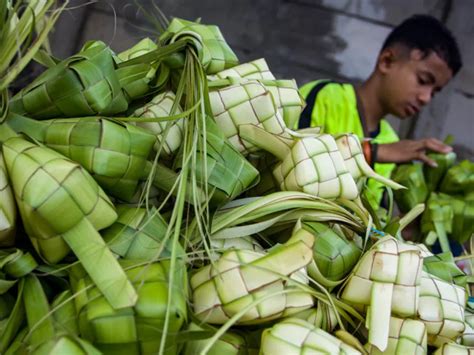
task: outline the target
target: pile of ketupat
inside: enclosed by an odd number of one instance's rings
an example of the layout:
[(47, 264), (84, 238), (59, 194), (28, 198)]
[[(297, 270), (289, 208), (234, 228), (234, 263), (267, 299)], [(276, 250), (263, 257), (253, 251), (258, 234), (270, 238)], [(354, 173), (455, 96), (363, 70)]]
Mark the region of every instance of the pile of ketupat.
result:
[[(468, 298), (468, 278), (451, 259), (434, 256), (425, 245), (404, 242), (399, 232), (424, 209), (418, 205), (402, 219), (387, 217), (381, 221), (363, 199), (366, 178), (376, 179), (396, 190), (404, 187), (375, 174), (365, 162), (358, 139), (349, 133), (335, 137), (314, 130), (290, 131), (304, 106), (294, 80), (275, 79), (263, 58), (241, 65), (217, 27), (174, 18), (156, 41), (146, 38), (119, 55), (101, 41), (87, 42), (79, 53), (60, 61), (40, 49), (61, 8), (44, 17), (54, 2), (25, 1), (26, 10), (7, 1), (0, 10), (0, 15), (10, 21), (2, 29), (1, 41), (18, 36), (13, 25), (30, 14), (29, 22), (24, 25), (35, 40), (12, 41), (11, 52), (26, 54), (3, 59), (0, 176), (0, 333), (0, 353), (67, 354), (231, 354), (376, 353), (419, 354), (434, 351), (439, 354), (470, 353), (474, 322)], [(46, 66), (46, 71), (11, 98), (7, 88), (32, 57)], [(33, 25), (43, 18), (43, 27)]]

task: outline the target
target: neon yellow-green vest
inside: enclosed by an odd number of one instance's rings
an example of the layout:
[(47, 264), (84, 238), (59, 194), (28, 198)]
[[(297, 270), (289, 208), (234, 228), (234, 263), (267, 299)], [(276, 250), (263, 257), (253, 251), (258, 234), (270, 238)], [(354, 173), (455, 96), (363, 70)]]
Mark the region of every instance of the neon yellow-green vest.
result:
[[(323, 132), (331, 134), (352, 133), (356, 135), (361, 139), (364, 138), (363, 128), (357, 108), (357, 101), (354, 87), (350, 84), (328, 83), (318, 92), (316, 98), (311, 116), (311, 127), (321, 126)], [(399, 137), (387, 121), (384, 118), (380, 123), (380, 131), (378, 135), (373, 138), (373, 142), (381, 144), (386, 143), (392, 143), (398, 141)], [(372, 206), (377, 209), (380, 203), (383, 193), (383, 185), (370, 178), (368, 182), (367, 196)], [(375, 163), (374, 170), (379, 174), (385, 177), (389, 178), (396, 164), (387, 164)], [(301, 94), (305, 99), (316, 84), (321, 82), (320, 80), (307, 83), (299, 89)]]

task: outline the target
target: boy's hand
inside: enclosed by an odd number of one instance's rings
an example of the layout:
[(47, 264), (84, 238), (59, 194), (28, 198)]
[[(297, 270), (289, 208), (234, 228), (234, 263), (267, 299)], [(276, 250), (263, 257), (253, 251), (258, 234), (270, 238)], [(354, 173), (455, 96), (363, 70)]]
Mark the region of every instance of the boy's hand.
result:
[(380, 144), (378, 147), (377, 162), (384, 163), (401, 163), (410, 162), (413, 160), (420, 160), (433, 167), (438, 166), (435, 162), (427, 157), (426, 152), (427, 150), (445, 154), (451, 152), (453, 148), (434, 138), (427, 138), (429, 139), (415, 140), (402, 140), (398, 142), (389, 144)]

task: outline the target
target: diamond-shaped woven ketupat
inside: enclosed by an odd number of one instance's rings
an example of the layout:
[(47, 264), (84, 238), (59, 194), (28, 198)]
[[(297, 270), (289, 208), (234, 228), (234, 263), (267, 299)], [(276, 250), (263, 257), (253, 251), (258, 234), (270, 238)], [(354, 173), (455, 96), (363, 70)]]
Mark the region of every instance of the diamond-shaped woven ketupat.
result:
[(418, 354), (422, 355), (427, 353), (427, 339), (426, 326), (422, 321), (411, 319), (402, 319), (394, 317), (391, 317), (390, 322), (388, 345), (384, 353), (375, 347), (368, 344), (367, 347), (369, 354), (392, 354), (397, 355), (414, 354)]
[[(151, 122), (141, 122), (139, 119), (136, 123), (137, 126), (144, 128), (156, 135), (157, 141), (155, 144), (155, 149), (157, 152), (161, 144), (163, 155), (168, 156), (173, 155), (182, 144), (184, 119), (180, 119), (175, 121)], [(146, 118), (160, 118), (170, 116), (173, 104), (176, 98), (173, 92), (167, 91), (157, 95), (148, 103), (135, 111), (132, 115), (133, 117)], [(180, 114), (182, 111), (178, 104), (174, 114)], [(164, 135), (167, 124), (171, 125), (165, 137)]]
[(261, 127), (267, 131), (274, 134), (285, 135), (286, 126), (282, 118), (279, 114), (272, 94), (264, 85), (256, 81), (248, 81), (238, 83), (209, 92), (212, 111), (216, 122), (224, 134), (229, 140), (231, 144), (244, 154), (259, 150), (257, 146), (239, 138), (239, 125), (252, 124)]
[(313, 235), (315, 239), (315, 243), (313, 247), (313, 255), (314, 259), (308, 267), (308, 274), (317, 281), (327, 287), (331, 287), (336, 286), (353, 267), (357, 262), (362, 252), (355, 242), (346, 239), (343, 234), (342, 231), (338, 230), (338, 226), (334, 225), (333, 230), (327, 223), (311, 222), (303, 222), (301, 226), (297, 226), (292, 238), (298, 238), (297, 234), (305, 233), (309, 233)]
[[(172, 241), (169, 237), (165, 240), (168, 225), (158, 212), (155, 210), (148, 211), (144, 208), (140, 208), (130, 207), (126, 205), (117, 206), (118, 218), (116, 222), (101, 233), (104, 239), (112, 251), (126, 259), (145, 260), (157, 260), (160, 258), (170, 258), (172, 246)], [(186, 253), (178, 243), (178, 250), (176, 254), (181, 257)]]
[(110, 195), (128, 201), (135, 195), (139, 181), (146, 178), (149, 164), (147, 160), (152, 150), (156, 139), (154, 135), (142, 128), (110, 119), (98, 117), (83, 119), (60, 119), (41, 121), (34, 120), (20, 115), (11, 115), (6, 122), (17, 131), (24, 133), (73, 160), (80, 163)]
[[(212, 198), (212, 202), (216, 204), (221, 204), (238, 196), (244, 191), (258, 182), (259, 173), (244, 156), (231, 145), (221, 132), (215, 122), (211, 118), (206, 118), (206, 156), (204, 156), (204, 151), (197, 146), (196, 167), (195, 173), (198, 181), (203, 184), (206, 180), (210, 188), (209, 192), (213, 192)], [(176, 164), (175, 168), (179, 168), (183, 160), (179, 158), (175, 160)]]
[(115, 69), (112, 51), (103, 42), (95, 42), (87, 45), (82, 51), (48, 69), (12, 99), (10, 109), (15, 112), (39, 119), (62, 117), (80, 117), (100, 114), (107, 115), (125, 111), (129, 105), (121, 88)]
[(79, 162), (110, 195), (127, 201), (134, 195), (139, 181), (143, 178), (147, 159), (155, 142), (155, 136), (141, 128), (132, 125), (97, 117), (93, 120), (68, 119), (48, 121), (48, 126), (45, 136), (45, 144), (75, 161)]
[(423, 271), (421, 280), (418, 316), (427, 325), (428, 339), (428, 344), (440, 347), (445, 342), (453, 341), (462, 334), (465, 328), (464, 317), (466, 298), (466, 292), (463, 288), (451, 283), (442, 280), (437, 277)]
[(171, 42), (172, 43), (184, 37), (190, 37), (198, 42), (197, 46), (199, 59), (207, 74), (213, 74), (228, 68), (230, 68), (238, 64), (238, 58), (226, 42), (218, 27), (214, 25), (206, 25), (177, 18), (174, 18), (171, 22), (167, 29), (160, 38), (163, 38), (171, 34), (172, 35)]
[(300, 191), (324, 198), (330, 199), (339, 198), (355, 199), (358, 195), (358, 189), (352, 177), (346, 167), (333, 137), (327, 134), (296, 138), (291, 148), (291, 152), (285, 156), (284, 160), (275, 167), (273, 171), (275, 178), (280, 185), (281, 190), (292, 191)]
[(101, 296), (96, 288), (91, 286), (91, 282), (80, 266), (74, 266), (70, 273), (71, 286), (75, 295), (74, 301), (77, 314), (77, 320), (81, 337), (89, 341), (101, 351), (106, 354), (158, 354), (161, 341), (168, 301), (168, 294), (170, 287), (172, 300), (170, 304), (168, 330), (164, 354), (176, 354), (178, 343), (176, 338), (180, 329), (187, 322), (187, 295), (188, 291), (186, 266), (181, 262), (176, 262), (174, 270), (174, 283), (170, 286), (169, 279), (171, 273), (169, 260), (144, 265), (139, 261), (121, 260), (120, 263), (126, 272), (127, 277), (137, 290), (138, 298), (134, 306), (118, 310), (112, 309), (106, 299)]
[[(286, 244), (271, 250), (266, 254), (245, 250), (231, 250), (226, 252), (215, 262), (200, 269), (190, 279), (195, 316), (201, 321), (216, 324), (223, 324), (232, 317), (254, 301), (262, 300), (255, 306), (251, 308), (238, 320), (236, 324), (257, 324), (296, 313), (301, 310), (312, 307), (313, 303), (312, 296), (284, 278), (303, 269), (311, 261), (313, 239), (310, 238)], [(290, 289), (291, 293), (278, 293)]]
[(359, 351), (330, 334), (308, 322), (301, 319), (294, 318), (290, 318), (277, 323), (272, 327), (265, 330), (262, 334), (262, 341), (260, 354), (265, 355), (309, 354), (331, 354), (350, 355), (361, 354)]
[(389, 331), (389, 323), (391, 314), (407, 317), (412, 317), (416, 316), (418, 309), (419, 290), (422, 268), (422, 259), (420, 250), (415, 246), (399, 241), (390, 236), (386, 236), (377, 242), (370, 250), (365, 253), (349, 277), (340, 297), (345, 301), (352, 304), (368, 306), (366, 324), (369, 331), (369, 342), (383, 352), (387, 346)]
[(250, 79), (254, 79), (275, 80), (274, 76), (271, 72), (264, 58), (262, 58), (246, 63), (241, 64), (225, 70), (219, 72), (214, 75), (208, 77), (212, 80), (219, 79), (224, 79), (228, 77), (234, 77)]
[(123, 308), (135, 304), (136, 294), (120, 266), (97, 231), (113, 223), (117, 215), (111, 202), (91, 176), (78, 164), (52, 150), (15, 137), (6, 141), (3, 146), (7, 169), (11, 178), (16, 199), (26, 232), (39, 255), (49, 263), (56, 263), (62, 259), (72, 250), (100, 290), (107, 298), (114, 308)]

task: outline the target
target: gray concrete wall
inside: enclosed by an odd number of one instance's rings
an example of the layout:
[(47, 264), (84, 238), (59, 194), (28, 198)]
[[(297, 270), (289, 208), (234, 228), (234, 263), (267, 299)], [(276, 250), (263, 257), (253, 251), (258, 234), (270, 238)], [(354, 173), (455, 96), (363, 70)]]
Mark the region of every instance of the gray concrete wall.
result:
[[(433, 15), (445, 22), (459, 40), (465, 64), (463, 70), (456, 78), (420, 115), (417, 120), (403, 122), (390, 118), (392, 123), (402, 136), (426, 137), (431, 136), (442, 138), (447, 134), (452, 134), (456, 137), (455, 150), (462, 156), (474, 159), (474, 122), (472, 116), (474, 109), (474, 48), (471, 44), (474, 33), (474, 24), (470, 18), (474, 13), (474, 1), (465, 0), (239, 0), (154, 0), (168, 17), (175, 16), (188, 19), (202, 18), (202, 22), (217, 24), (242, 63), (264, 56), (275, 75), (281, 78), (295, 78), (300, 85), (308, 81), (320, 78), (333, 78), (357, 82), (367, 78), (374, 65), (376, 56), (385, 37), (393, 27), (405, 18), (416, 13), (425, 13)], [(78, 50), (87, 39), (102, 39), (118, 51), (128, 48), (146, 33), (153, 35), (156, 31), (145, 32), (142, 28), (147, 27), (144, 14), (137, 12), (133, 1), (110, 0), (76, 8), (63, 15), (52, 38), (54, 53), (63, 58)], [(149, 16), (153, 11), (153, 1), (141, 0), (141, 4)], [(77, 5), (82, 2), (73, 0), (72, 4)]]

